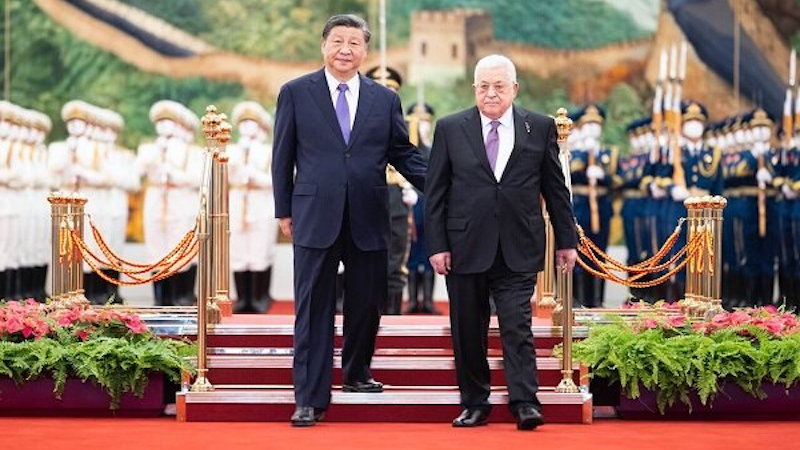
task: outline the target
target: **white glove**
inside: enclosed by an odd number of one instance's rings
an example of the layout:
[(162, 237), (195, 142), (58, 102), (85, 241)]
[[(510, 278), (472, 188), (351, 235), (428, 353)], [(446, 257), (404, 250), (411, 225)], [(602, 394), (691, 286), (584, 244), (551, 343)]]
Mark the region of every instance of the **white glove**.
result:
[(681, 186), (675, 186), (671, 189), (670, 193), (673, 200), (677, 202), (681, 202), (686, 199), (690, 196), (689, 191), (685, 187)]
[(419, 196), (413, 188), (409, 187), (404, 187), (402, 193), (402, 199), (403, 203), (410, 207), (416, 204), (418, 200)]
[(654, 199), (662, 199), (666, 197), (667, 195), (667, 191), (662, 188), (658, 186), (654, 183), (650, 183), (649, 187), (651, 194)]
[(782, 187), (782, 191), (784, 195), (784, 197), (788, 200), (793, 200), (797, 199), (800, 195), (799, 193), (786, 184), (785, 183)]
[(769, 170), (764, 167), (757, 170), (756, 179), (760, 185), (762, 184), (766, 185), (772, 183), (773, 177)]
[(601, 179), (605, 177), (605, 173), (603, 169), (599, 166), (595, 165), (592, 165), (587, 168), (586, 173), (587, 178), (597, 180)]

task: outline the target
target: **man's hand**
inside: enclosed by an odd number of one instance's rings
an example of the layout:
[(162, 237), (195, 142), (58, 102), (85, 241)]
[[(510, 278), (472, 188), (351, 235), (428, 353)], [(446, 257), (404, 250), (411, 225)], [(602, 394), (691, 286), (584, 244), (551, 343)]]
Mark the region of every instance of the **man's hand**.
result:
[(430, 256), (429, 260), (434, 269), (438, 274), (445, 275), (449, 274), (451, 267), (451, 252), (442, 252)]
[(279, 225), (282, 232), (287, 238), (292, 238), (292, 217), (279, 218)]
[(556, 269), (561, 271), (565, 273), (573, 271), (577, 258), (577, 249), (560, 249), (556, 251)]

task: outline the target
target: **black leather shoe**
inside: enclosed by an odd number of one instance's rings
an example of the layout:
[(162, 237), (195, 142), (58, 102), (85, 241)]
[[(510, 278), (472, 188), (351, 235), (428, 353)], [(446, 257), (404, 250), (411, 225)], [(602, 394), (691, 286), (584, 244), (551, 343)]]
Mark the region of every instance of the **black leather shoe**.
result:
[(473, 427), (485, 425), (488, 423), (489, 411), (481, 408), (465, 408), (462, 412), (452, 423), (453, 427)]
[(383, 392), (383, 384), (373, 379), (351, 383), (345, 383), (342, 388), (343, 392), (373, 393), (379, 393)]
[(522, 406), (517, 410), (517, 430), (532, 430), (539, 426), (544, 424), (543, 414), (535, 407), (530, 405)]
[(291, 425), (297, 427), (306, 427), (315, 425), (318, 422), (323, 420), (326, 411), (308, 406), (297, 406), (291, 418)]

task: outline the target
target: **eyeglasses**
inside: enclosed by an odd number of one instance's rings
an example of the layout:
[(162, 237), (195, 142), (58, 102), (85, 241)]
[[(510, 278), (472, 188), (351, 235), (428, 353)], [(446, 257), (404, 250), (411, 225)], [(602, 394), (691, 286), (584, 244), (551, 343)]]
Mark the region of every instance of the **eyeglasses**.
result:
[(488, 93), (490, 89), (494, 89), (494, 92), (501, 95), (508, 91), (511, 85), (507, 83), (498, 83), (494, 84), (484, 83), (480, 83), (482, 84), (474, 85), (474, 87), (478, 93)]

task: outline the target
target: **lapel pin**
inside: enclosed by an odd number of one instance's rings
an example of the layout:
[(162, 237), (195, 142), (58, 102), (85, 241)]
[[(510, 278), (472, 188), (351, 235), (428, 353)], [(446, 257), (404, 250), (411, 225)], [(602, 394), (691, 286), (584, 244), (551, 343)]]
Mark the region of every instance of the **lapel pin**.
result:
[(529, 122), (525, 121), (525, 125), (526, 131), (529, 135), (530, 134), (530, 130), (531, 131)]

